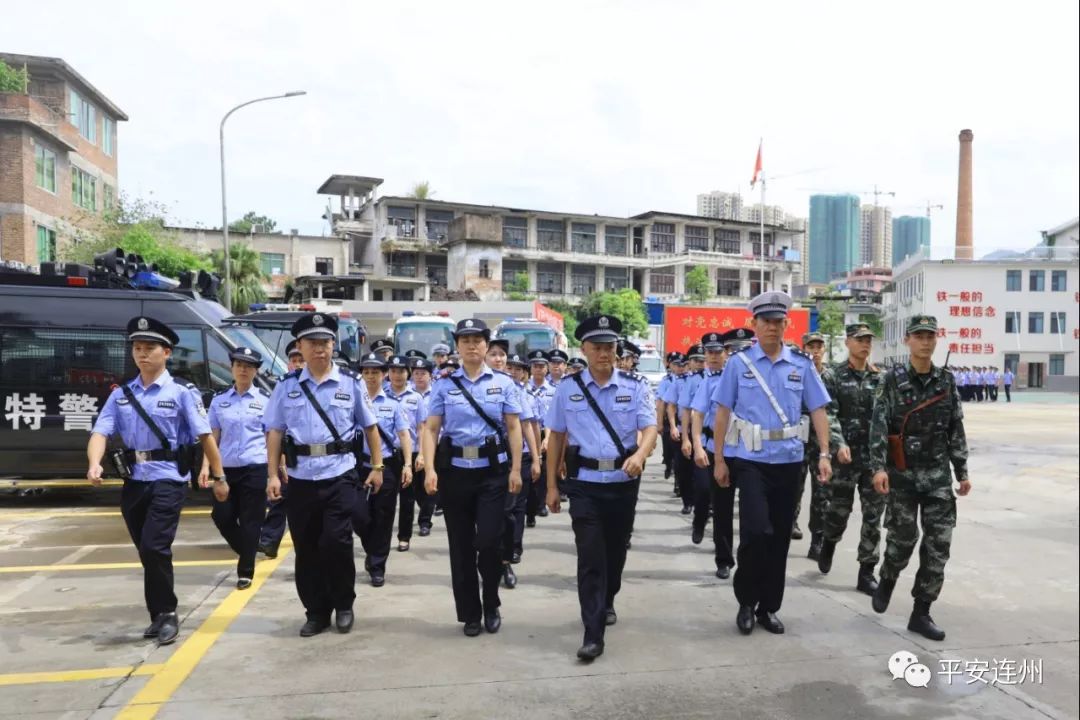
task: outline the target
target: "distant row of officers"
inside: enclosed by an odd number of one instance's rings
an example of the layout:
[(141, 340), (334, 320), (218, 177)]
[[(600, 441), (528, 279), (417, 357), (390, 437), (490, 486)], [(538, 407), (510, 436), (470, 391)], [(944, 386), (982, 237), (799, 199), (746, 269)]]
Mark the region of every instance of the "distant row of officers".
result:
[[(459, 359), (392, 356), (392, 348), (373, 348), (354, 373), (333, 363), (336, 319), (321, 313), (306, 314), (293, 325), (292, 367), (269, 395), (253, 384), (262, 357), (244, 347), (231, 354), (234, 384), (204, 408), (197, 390), (165, 369), (178, 336), (154, 317), (134, 317), (127, 328), (139, 376), (113, 391), (97, 420), (88, 446), (88, 480), (100, 484), (106, 455), (123, 479), (122, 513), (144, 568), (146, 604), (152, 621), (143, 634), (167, 645), (179, 635), (171, 549), (190, 477), (213, 489), (213, 520), (237, 555), (238, 588), (251, 587), (257, 550), (275, 555), (286, 516), (296, 555), (295, 585), (306, 615), (301, 636), (352, 629), (355, 594), (354, 534), (360, 538), (371, 586), (383, 586), (398, 513), (398, 550), (408, 550), (417, 506), (421, 536), (429, 533), (433, 515), (441, 510), (447, 532), (454, 603), (466, 637), (500, 631), (500, 588), (516, 586), (525, 528), (546, 510), (557, 513), (568, 503), (577, 550), (577, 583), (584, 638), (576, 656), (588, 663), (604, 653), (606, 629), (618, 621), (614, 607), (631, 538), (641, 476), (663, 428), (666, 472), (674, 476), (687, 513), (694, 513), (692, 541), (700, 544), (711, 515), (718, 577), (734, 574), (738, 629), (748, 635), (756, 625), (779, 634), (787, 555), (808, 466), (814, 473), (810, 523), (820, 569), (828, 573), (857, 489), (864, 505), (858, 589), (872, 593), (874, 610), (883, 613), (919, 538), (917, 518), (922, 515), (923, 535), (910, 629), (932, 638), (945, 637), (928, 614), (940, 591), (956, 515), (950, 465), (963, 496), (970, 489), (960, 402), (952, 374), (931, 364), (937, 325), (932, 317), (916, 317), (908, 328), (909, 364), (882, 374), (867, 364), (872, 336), (864, 325), (848, 328), (849, 363), (823, 372), (818, 359), (784, 344), (791, 298), (773, 291), (752, 300), (753, 329), (707, 334), (686, 356), (668, 356), (672, 371), (654, 396), (646, 379), (632, 371), (636, 347), (622, 341), (620, 319), (603, 314), (580, 322), (575, 334), (585, 358), (575, 369), (562, 351), (516, 355), (477, 318), (460, 320), (453, 334)], [(874, 577), (882, 512), (889, 532), (879, 582)], [(734, 492), (739, 492), (739, 546), (733, 551)], [(201, 444), (201, 468), (191, 450)], [(112, 435), (123, 445), (110, 451)]]

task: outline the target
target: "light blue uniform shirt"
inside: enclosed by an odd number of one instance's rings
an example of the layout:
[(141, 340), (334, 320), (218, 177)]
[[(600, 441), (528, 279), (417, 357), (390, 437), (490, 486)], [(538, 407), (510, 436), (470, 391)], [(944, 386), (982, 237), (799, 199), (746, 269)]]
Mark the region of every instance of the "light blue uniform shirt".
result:
[(1003, 385), (1012, 385), (1014, 378), (1014, 374), (1010, 371), (1005, 371), (1003, 378)]
[(536, 385), (530, 377), (526, 384), (526, 391), (538, 400), (541, 426), (546, 427), (545, 419), (549, 408), (556, 392), (556, 387), (546, 380), (540, 385)]
[(263, 417), (269, 397), (264, 391), (252, 385), (242, 396), (234, 386), (218, 394), (212, 400), (207, 414), (211, 429), (220, 431), (219, 448), (224, 468), (235, 468), (267, 463), (267, 455)]
[[(166, 437), (172, 450), (176, 451), (180, 442), (189, 442), (211, 431), (198, 389), (185, 381), (175, 381), (167, 370), (145, 389), (139, 376), (127, 383), (137, 400)], [(131, 405), (120, 388), (116, 388), (109, 396), (91, 431), (106, 437), (119, 433), (127, 449), (141, 451), (159, 449), (163, 447), (153, 432)], [(135, 464), (132, 469), (132, 479), (138, 481), (188, 481), (190, 474), (180, 475), (175, 461), (151, 461)]]
[[(690, 405), (690, 409), (703, 414), (702, 427), (712, 429), (715, 420), (715, 416), (719, 403), (712, 398), (723, 371), (712, 372), (706, 370), (704, 379), (698, 385)], [(710, 452), (715, 452), (715, 440), (707, 437), (703, 433), (701, 438), (703, 447)]]
[[(520, 421), (524, 422), (533, 421), (541, 422), (542, 420), (539, 409), (539, 400), (534, 396), (527, 392), (524, 384), (517, 384), (521, 404), (521, 413), (519, 416)], [(522, 434), (522, 451), (523, 455), (529, 452), (528, 445), (524, 438), (524, 428)]]
[(692, 401), (697, 390), (703, 382), (706, 376), (707, 370), (703, 370), (692, 373), (680, 387), (677, 402), (677, 409), (680, 417), (683, 412), (691, 408)]
[[(648, 385), (642, 376), (617, 370), (606, 385), (600, 388), (589, 370), (585, 369), (578, 375), (594, 399), (601, 412), (607, 417), (624, 448), (628, 449), (635, 445), (637, 432), (656, 425), (656, 415)], [(586, 399), (575, 380), (571, 379), (560, 386), (547, 413), (546, 422), (550, 430), (567, 434), (567, 444), (580, 447), (582, 456), (599, 460), (609, 460), (619, 457), (619, 450)], [(583, 482), (606, 483), (626, 482), (632, 479), (620, 469), (609, 471), (592, 470), (582, 467), (576, 479)]]
[(414, 453), (419, 451), (417, 440), (419, 427), (426, 418), (421, 416), (423, 409), (423, 399), (420, 393), (410, 387), (399, 395), (395, 394), (391, 387), (387, 394), (390, 398), (398, 401), (401, 405), (409, 426), (409, 431)]
[[(484, 445), (485, 439), (495, 434), (493, 429), (479, 415), (457, 387), (449, 378), (444, 378), (434, 387), (427, 403), (428, 416), (443, 417), (442, 434), (450, 436), (452, 445), (459, 447), (476, 447)], [(451, 374), (457, 378), (490, 418), (506, 433), (504, 414), (520, 415), (522, 410), (520, 392), (516, 384), (509, 375), (493, 370), (484, 364), (477, 379), (473, 381), (466, 376), (463, 367), (456, 370)], [(454, 457), (451, 461), (452, 466), (472, 469), (489, 467), (487, 457), (472, 459)], [(506, 462), (506, 453), (499, 453), (500, 462)]]
[(668, 373), (660, 380), (657, 386), (656, 397), (662, 400), (665, 397), (667, 389), (673, 381), (672, 374)]
[[(368, 401), (363, 383), (355, 373), (334, 365), (325, 379), (317, 385), (307, 368), (286, 375), (275, 387), (264, 414), (263, 421), (267, 430), (278, 430), (287, 433), (295, 443), (304, 445), (329, 443), (335, 441), (332, 434), (300, 387), (301, 382), (305, 382), (344, 441), (351, 441), (356, 433), (372, 426), (377, 422)], [(297, 467), (289, 469), (290, 479), (317, 481), (335, 478), (355, 468), (356, 460), (353, 454), (346, 453), (321, 457), (299, 456)]]
[[(714, 391), (713, 400), (732, 410), (733, 415), (760, 426), (765, 430), (780, 430), (783, 423), (755, 378), (743, 362), (743, 357), (753, 363), (766, 382), (791, 424), (797, 424), (804, 407), (810, 412), (828, 405), (830, 398), (809, 356), (785, 346), (776, 361), (772, 362), (759, 345), (755, 345), (731, 356)], [(756, 452), (749, 451), (741, 440), (736, 446), (723, 445), (723, 456), (773, 464), (801, 462), (804, 456), (804, 444), (797, 436), (782, 440), (762, 440), (762, 451)]]
[(381, 451), (383, 459), (390, 457), (395, 447), (399, 447), (400, 441), (397, 436), (398, 432), (411, 431), (410, 423), (406, 416), (402, 403), (388, 394), (384, 391), (380, 391), (378, 395), (370, 399), (371, 406), (375, 414), (379, 426), (393, 443), (388, 444), (386, 438), (381, 437)]

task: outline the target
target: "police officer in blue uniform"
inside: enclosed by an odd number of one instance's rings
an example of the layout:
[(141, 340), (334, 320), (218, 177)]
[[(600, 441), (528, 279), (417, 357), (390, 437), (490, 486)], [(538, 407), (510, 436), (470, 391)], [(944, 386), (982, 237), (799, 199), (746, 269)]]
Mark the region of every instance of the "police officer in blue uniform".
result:
[(688, 366), (668, 387), (664, 399), (670, 429), (669, 436), (675, 445), (673, 463), (675, 477), (679, 490), (679, 495), (682, 500), (682, 514), (689, 515), (692, 511), (694, 497), (693, 482), (693, 463), (685, 442), (691, 428), (684, 424), (679, 400), (683, 395), (683, 391), (691, 382), (692, 377), (699, 379), (703, 373), (705, 357), (704, 349), (699, 345), (689, 347), (687, 354)]
[[(804, 452), (803, 445), (812, 427), (821, 447), (828, 448), (830, 428), (826, 412), (829, 397), (809, 355), (783, 344), (784, 334), (789, 324), (788, 312), (793, 300), (785, 292), (768, 291), (755, 297), (749, 304), (758, 343), (730, 356), (712, 397), (718, 405), (714, 420), (718, 444), (723, 437), (723, 450), (715, 454), (714, 478), (720, 487), (736, 486), (739, 491), (740, 541), (733, 587), (739, 604), (736, 623), (741, 634), (751, 634), (755, 620), (771, 633), (784, 633), (784, 626), (777, 616), (783, 597), (787, 556), (794, 514), (794, 499)], [(827, 482), (832, 474), (828, 451), (822, 453), (818, 464), (820, 481)], [(799, 420), (804, 405), (809, 411), (809, 421)]]
[(712, 374), (705, 365), (706, 361), (706, 351), (702, 342), (691, 346), (688, 353), (694, 368), (691, 372), (684, 375), (684, 381), (679, 384), (675, 407), (675, 411), (682, 431), (680, 447), (681, 461), (685, 475), (689, 476), (690, 496), (683, 498), (684, 507), (683, 514), (688, 514), (688, 509), (694, 511), (692, 538), (696, 538), (694, 544), (700, 544), (708, 518), (709, 506), (708, 499), (700, 500), (698, 489), (698, 474), (695, 466), (693, 452), (693, 436), (691, 424), (691, 404), (698, 389)]
[(566, 374), (569, 357), (567, 353), (560, 349), (556, 348), (549, 351), (547, 354), (549, 366), (549, 381), (552, 386), (557, 387)]
[[(217, 394), (210, 403), (208, 418), (214, 439), (218, 442), (227, 482), (213, 484), (214, 501), (211, 517), (222, 536), (238, 556), (237, 573), (237, 589), (245, 589), (251, 586), (260, 531), (265, 516), (267, 464), (265, 433), (262, 421), (269, 395), (252, 384), (262, 361), (261, 353), (246, 347), (240, 347), (230, 353), (233, 386)], [(199, 483), (201, 487), (209, 487), (210, 461), (204, 457)]]
[(417, 460), (419, 452), (418, 431), (423, 421), (422, 409), (423, 397), (410, 386), (410, 358), (403, 356), (392, 356), (387, 364), (390, 387), (386, 395), (400, 404), (408, 424), (411, 451), (411, 455), (406, 461), (411, 469), (412, 477), (408, 486), (403, 483), (399, 492), (398, 531), (398, 552), (407, 552), (410, 548), (416, 505), (427, 497), (422, 485), (416, 485)]
[(174, 642), (179, 632), (171, 550), (190, 478), (191, 448), (181, 445), (184, 440), (197, 438), (208, 460), (215, 485), (226, 483), (221, 460), (198, 389), (191, 383), (173, 378), (165, 367), (179, 338), (171, 328), (152, 317), (134, 317), (127, 325), (128, 340), (132, 343), (132, 356), (140, 375), (111, 393), (95, 423), (87, 447), (88, 465), (87, 480), (100, 487), (108, 438), (118, 433), (127, 449), (110, 453), (115, 467), (123, 479), (121, 511), (130, 536), (139, 553), (144, 572), (144, 597), (152, 622), (143, 634), (163, 645)]
[[(577, 585), (585, 639), (576, 656), (589, 663), (604, 652), (605, 627), (616, 623), (614, 600), (620, 588), (644, 462), (656, 439), (656, 417), (649, 387), (643, 376), (615, 369), (615, 349), (622, 323), (614, 316), (600, 315), (582, 320), (575, 333), (589, 362), (589, 368), (561, 383), (548, 411), (547, 422), (550, 433), (549, 458), (565, 457), (568, 476), (565, 485), (577, 550)], [(557, 463), (549, 462), (547, 469), (547, 505), (554, 513), (561, 511)]]
[[(285, 531), (287, 519), (286, 517), (288, 486), (285, 482), (281, 487), (281, 497), (276, 501), (267, 501), (267, 508), (265, 517), (263, 521), (258, 544), (258, 551), (272, 559), (277, 557), (279, 546)], [(294, 338), (286, 346), (289, 373), (304, 369), (304, 359)], [(281, 477), (286, 478), (288, 470), (283, 461), (278, 465)]]
[[(355, 569), (351, 519), (358, 493), (357, 457), (360, 452), (358, 436), (362, 430), (367, 451), (381, 458), (381, 439), (363, 385), (355, 372), (333, 365), (332, 354), (338, 326), (335, 317), (320, 312), (302, 315), (291, 327), (305, 360), (305, 369), (287, 374), (275, 387), (263, 416), (267, 435), (268, 474), (267, 495), (272, 502), (280, 498), (282, 482), (289, 482), (288, 521), (296, 553), (295, 582), (307, 619), (300, 631), (302, 638), (318, 634), (329, 628), (331, 613), (336, 612), (336, 627), (341, 632), (350, 632), (354, 619), (352, 607), (355, 596)], [(382, 461), (374, 465), (365, 483), (376, 493), (382, 485)], [(278, 463), (284, 451), (288, 462), (288, 477), (278, 473)]]
[(375, 353), (381, 361), (388, 361), (394, 352), (394, 345), (392, 341), (386, 338), (380, 338), (373, 341), (370, 346), (370, 352)]
[(436, 372), (442, 369), (448, 360), (451, 350), (448, 344), (439, 342), (433, 345), (431, 349), (430, 357), (435, 367)]
[[(482, 320), (471, 318), (458, 321), (454, 335), (463, 366), (437, 383), (429, 399), (422, 454), (435, 460), (427, 469), (425, 483), (428, 494), (440, 491), (449, 545), (452, 583), (458, 621), (464, 623), (464, 635), (474, 637), (481, 633), (481, 623), (490, 634), (501, 629), (499, 583), (502, 572), (500, 550), (507, 494), (521, 491), (521, 462), (522, 432), (519, 420), (521, 405), (518, 387), (508, 375), (490, 369), (485, 360), (491, 333)], [(482, 580), (482, 598), (477, 572)]]
[(533, 485), (543, 485), (539, 447), (539, 400), (524, 389), (529, 375), (529, 363), (523, 356), (515, 354), (508, 357), (506, 361), (510, 374), (519, 390), (522, 411), (519, 416), (524, 443), (522, 450), (522, 478), (523, 488), (521, 492), (507, 495), (506, 512), (503, 539), (503, 582), (505, 587), (512, 590), (517, 584), (517, 577), (512, 565), (520, 563), (523, 555), (523, 542), (527, 497)]
[(414, 461), (414, 474), (413, 479), (414, 497), (419, 507), (417, 518), (420, 537), (430, 536), (436, 504), (436, 496), (429, 495), (424, 488), (426, 469), (431, 462), (420, 453), (422, 429), (427, 417), (427, 405), (432, 389), (434, 365), (429, 359), (415, 357), (410, 362), (410, 384), (415, 392), (420, 396), (421, 403), (417, 413), (417, 443), (415, 447), (417, 455)]
[[(402, 403), (383, 388), (388, 366), (374, 351), (360, 360), (361, 374), (369, 401), (378, 422), (377, 428), (382, 440), (381, 460), (384, 467), (382, 487), (375, 493), (359, 492), (353, 515), (353, 529), (360, 538), (366, 554), (365, 569), (369, 574), (371, 586), (378, 588), (385, 584), (386, 563), (389, 555), (399, 490), (410, 486), (412, 481), (412, 443), (411, 428)], [(372, 458), (366, 451), (361, 456), (362, 466), (358, 468), (359, 480), (362, 485), (381, 458)], [(399, 367), (404, 364), (402, 358), (396, 358)]]
[[(525, 390), (537, 399), (540, 416), (540, 440), (541, 464), (544, 469), (548, 461), (545, 418), (556, 388), (546, 379), (549, 366), (547, 351), (535, 350), (527, 354), (531, 378), (526, 381)], [(548, 513), (545, 503), (545, 486), (541, 483), (535, 483), (525, 488), (528, 494), (526, 502), (526, 527), (535, 527), (537, 516), (546, 517)]]

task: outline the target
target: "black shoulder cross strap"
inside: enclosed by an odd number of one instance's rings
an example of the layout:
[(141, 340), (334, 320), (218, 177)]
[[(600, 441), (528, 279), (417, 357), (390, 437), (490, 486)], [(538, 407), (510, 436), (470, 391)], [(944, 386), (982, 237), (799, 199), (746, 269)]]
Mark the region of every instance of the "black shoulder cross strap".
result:
[(139, 416), (146, 424), (158, 440), (164, 450), (170, 451), (171, 447), (165, 434), (153, 420), (142, 405), (138, 401), (134, 394), (128, 385), (124, 383), (121, 387), (123, 393), (135, 410)]
[(315, 409), (317, 413), (330, 431), (335, 441), (341, 443), (342, 439), (338, 431), (331, 421), (322, 407), (316, 399), (311, 391), (303, 381), (299, 381), (299, 385), (306, 396)]
[(458, 378), (451, 374), (448, 377), (457, 387), (461, 391), (463, 395), (480, 416), (496, 433), (501, 438), (503, 430), (491, 417), (486, 414), (479, 404), (473, 397), (464, 387)]
[(384, 430), (380, 424), (376, 420), (376, 426), (381, 437), (383, 442), (387, 444), (388, 448), (392, 451), (396, 448), (396, 444), (393, 438)]
[(625, 447), (614, 430), (604, 413), (602, 413), (595, 400), (580, 377), (580, 373), (574, 373), (571, 377), (575, 382), (583, 393), (590, 407), (601, 423), (611, 438), (621, 457), (626, 456), (627, 452)]

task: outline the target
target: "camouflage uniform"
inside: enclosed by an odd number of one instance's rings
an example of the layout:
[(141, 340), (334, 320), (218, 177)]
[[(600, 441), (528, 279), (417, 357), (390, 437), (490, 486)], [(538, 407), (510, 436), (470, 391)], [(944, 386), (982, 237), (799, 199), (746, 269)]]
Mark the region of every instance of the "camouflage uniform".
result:
[[(888, 469), (890, 487), (885, 514), (886, 544), (880, 575), (882, 581), (895, 581), (906, 566), (918, 540), (920, 514), (923, 535), (919, 553), (919, 567), (911, 594), (916, 600), (931, 603), (939, 597), (944, 579), (944, 567), (949, 557), (953, 529), (956, 522), (956, 505), (950, 470), (950, 462), (958, 482), (967, 479), (967, 446), (963, 422), (963, 411), (954, 376), (946, 369), (933, 366), (929, 375), (918, 375), (909, 365), (894, 368), (884, 375), (874, 407), (870, 431), (870, 465), (872, 472)], [(898, 470), (888, 455), (887, 434), (898, 434), (905, 413), (938, 394), (946, 395), (942, 400), (910, 415), (906, 425), (904, 441), (907, 470)]]
[(828, 407), (831, 428), (835, 436), (833, 442), (840, 448), (846, 446), (850, 449), (852, 462), (848, 464), (837, 464), (827, 490), (828, 501), (824, 519), (824, 538), (826, 542), (838, 543), (842, 537), (852, 510), (856, 488), (859, 492), (862, 519), (857, 556), (859, 565), (876, 565), (879, 559), (879, 546), (882, 516), (886, 505), (886, 496), (878, 494), (873, 488), (869, 422), (874, 408), (874, 400), (882, 375), (875, 366), (868, 365), (866, 371), (858, 371), (845, 362), (828, 369), (822, 376), (832, 400)]

